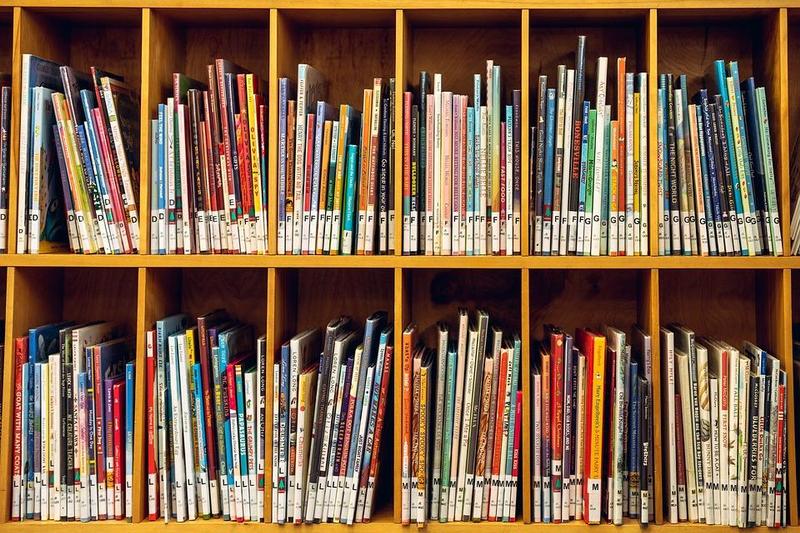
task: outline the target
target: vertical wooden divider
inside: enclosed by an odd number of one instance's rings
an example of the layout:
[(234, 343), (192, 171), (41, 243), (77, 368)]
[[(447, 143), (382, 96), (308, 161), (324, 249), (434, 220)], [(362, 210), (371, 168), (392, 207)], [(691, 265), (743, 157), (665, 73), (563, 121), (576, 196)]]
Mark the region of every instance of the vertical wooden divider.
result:
[(761, 82), (766, 88), (769, 105), (769, 120), (772, 131), (773, 150), (778, 196), (778, 205), (782, 223), (782, 236), (784, 255), (790, 255), (791, 247), (789, 219), (791, 215), (790, 194), (790, 153), (788, 47), (788, 15), (786, 7), (775, 10), (766, 17), (763, 32), (764, 40), (762, 73)]
[[(532, 522), (531, 492), (531, 419), (532, 415), (531, 404), (530, 373), (531, 375), (530, 364), (531, 355), (530, 346), (530, 272), (529, 268), (522, 268), (521, 273), (521, 330), (520, 335), (522, 343), (521, 361), (522, 412), (522, 482), (523, 522), (528, 523)], [(523, 22), (528, 17), (523, 14)]]
[(157, 87), (151, 92), (150, 81), (150, 56), (152, 51), (150, 33), (150, 27), (152, 12), (150, 8), (143, 8), (141, 24), (141, 48), (140, 127), (139, 202), (138, 207), (140, 235), (139, 254), (150, 254), (150, 228), (152, 221), (150, 217), (151, 210), (150, 201), (150, 183), (153, 178), (151, 174), (151, 160), (150, 139), (152, 134), (150, 126), (151, 109), (155, 109), (159, 97)]
[(655, 520), (657, 524), (663, 524), (662, 493), (662, 465), (661, 460), (662, 452), (660, 407), (661, 403), (660, 388), (660, 353), (659, 342), (660, 338), (659, 283), (659, 271), (655, 269), (649, 269), (641, 272), (640, 279), (640, 290), (638, 314), (639, 325), (651, 336), (652, 392), (651, 402), (653, 409), (653, 440), (651, 444), (650, 459), (654, 465), (654, 486), (649, 489), (654, 492), (655, 512)]
[(147, 463), (146, 452), (147, 448), (146, 377), (147, 354), (146, 333), (149, 328), (147, 321), (147, 268), (139, 268), (137, 274), (137, 304), (135, 342), (135, 389), (133, 462), (134, 466), (133, 477), (133, 495), (132, 502), (133, 522), (142, 522), (147, 511)]
[(656, 257), (659, 253), (659, 224), (663, 222), (658, 218), (658, 197), (659, 175), (658, 162), (657, 115), (658, 63), (657, 59), (658, 45), (657, 29), (658, 31), (657, 9), (650, 9), (646, 16), (646, 59), (645, 64), (648, 76), (648, 164), (649, 196), (648, 200), (649, 208), (648, 218), (649, 224), (649, 255)]
[(530, 121), (529, 113), (530, 95), (529, 83), (530, 79), (530, 9), (523, 9), (521, 15), (521, 204), (521, 229), (522, 233), (521, 246), (521, 256), (529, 255), (530, 223), (530, 170), (529, 166)]
[(757, 342), (765, 349), (771, 352), (780, 360), (781, 366), (786, 372), (786, 390), (788, 437), (788, 450), (789, 516), (789, 525), (798, 525), (798, 500), (795, 485), (797, 478), (796, 442), (794, 429), (795, 425), (795, 397), (793, 373), (792, 334), (792, 310), (791, 269), (759, 271), (756, 277), (756, 290)]
[[(8, 384), (14, 384), (14, 331), (16, 299), (14, 290), (16, 270), (13, 266), (7, 269), (6, 292), (6, 305), (5, 309), (6, 323), (4, 335), (4, 350), (3, 381), (6, 385), (1, 392), (0, 400), (4, 406), (12, 406), (14, 402), (14, 386)], [(12, 433), (13, 409), (9, 407), (3, 410), (0, 422), (0, 471), (0, 523), (7, 522), (10, 518), (9, 508), (10, 500), (8, 491), (12, 484), (11, 474), (12, 470)]]
[(410, 64), (411, 50), (407, 23), (403, 10), (396, 10), (395, 25), (395, 112), (394, 122), (395, 134), (394, 170), (395, 220), (395, 255), (402, 255), (403, 251), (403, 122), (403, 96), (407, 87), (406, 83), (410, 76)]
[(392, 503), (394, 523), (401, 523), (402, 492), (401, 487), (402, 480), (401, 467), (402, 434), (401, 430), (402, 410), (402, 379), (403, 341), (402, 336), (406, 323), (410, 321), (410, 287), (406, 287), (406, 272), (401, 268), (394, 268), (394, 366), (393, 370), (394, 378), (394, 403), (393, 454), (394, 462), (393, 467), (394, 473), (393, 480), (393, 499)]

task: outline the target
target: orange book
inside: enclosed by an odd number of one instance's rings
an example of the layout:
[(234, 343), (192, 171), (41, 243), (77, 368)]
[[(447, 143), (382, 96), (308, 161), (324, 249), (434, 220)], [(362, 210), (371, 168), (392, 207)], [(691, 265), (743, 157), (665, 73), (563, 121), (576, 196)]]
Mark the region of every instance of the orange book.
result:
[(586, 442), (584, 460), (584, 521), (588, 524), (599, 524), (601, 519), (603, 437), (604, 400), (605, 366), (605, 356), (606, 346), (605, 337), (598, 335), (587, 330), (579, 329), (576, 333), (576, 341), (580, 351), (586, 355), (587, 363), (586, 383), (587, 399), (586, 405), (585, 430)]
[(364, 94), (362, 112), (362, 125), (360, 155), (361, 159), (360, 176), (360, 180), (358, 186), (358, 209), (356, 241), (356, 253), (359, 255), (364, 255), (367, 206), (370, 169), (371, 117), (371, 112), (373, 93), (372, 89), (365, 89)]
[(411, 498), (411, 440), (412, 388), (412, 365), (413, 351), (416, 341), (416, 325), (412, 323), (403, 331), (402, 354), (402, 398), (401, 421), (401, 445), (402, 507), (402, 524), (410, 524)]
[(320, 181), (320, 186), (318, 206), (319, 219), (318, 220), (317, 234), (313, 236), (315, 243), (316, 254), (319, 255), (323, 254), (323, 242), (325, 233), (327, 192), (328, 184), (332, 129), (333, 123), (331, 120), (325, 120), (323, 127), (323, 148)]

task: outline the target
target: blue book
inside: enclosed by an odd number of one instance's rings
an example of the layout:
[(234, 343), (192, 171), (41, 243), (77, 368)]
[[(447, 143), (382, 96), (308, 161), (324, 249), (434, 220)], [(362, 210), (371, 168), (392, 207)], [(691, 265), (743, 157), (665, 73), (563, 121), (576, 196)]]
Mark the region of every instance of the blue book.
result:
[(769, 220), (766, 214), (769, 205), (766, 195), (766, 191), (764, 157), (761, 150), (761, 135), (758, 118), (756, 99), (756, 89), (753, 77), (749, 77), (742, 84), (742, 104), (747, 124), (747, 137), (750, 149), (752, 173), (752, 186), (751, 195), (754, 199), (756, 210), (756, 216), (763, 239), (763, 243), (768, 245), (767, 250), (772, 248), (772, 242), (770, 238), (771, 232)]
[[(42, 363), (37, 362), (31, 367), (33, 371), (33, 394), (31, 398), (33, 405), (31, 412), (33, 416), (31, 426), (29, 430), (33, 434), (32, 463), (32, 468), (34, 487), (37, 488), (41, 485), (41, 441), (42, 437), (41, 430), (41, 414), (42, 404), (41, 397)], [(34, 518), (41, 518), (41, 513), (34, 511)]]
[(158, 109), (158, 143), (157, 160), (158, 164), (157, 187), (157, 200), (159, 231), (159, 243), (158, 254), (167, 254), (167, 243), (166, 234), (162, 235), (161, 226), (165, 227), (166, 209), (166, 144), (165, 140), (166, 122), (165, 124), (167, 109), (165, 104), (159, 104)]
[(289, 91), (290, 83), (288, 78), (280, 78), (279, 83), (279, 122), (278, 126), (279, 134), (278, 157), (278, 221), (285, 224), (286, 195), (287, 185), (286, 181), (287, 173), (287, 122)]
[[(386, 362), (387, 354), (386, 349), (392, 341), (392, 326), (390, 325), (383, 329), (380, 334), (375, 370), (368, 414), (368, 424), (361, 470), (362, 473), (368, 472), (373, 452), (373, 447), (376, 436), (375, 432), (377, 421), (379, 397), (381, 389), (383, 369)], [(366, 494), (359, 494), (359, 502), (365, 498)]]
[[(352, 254), (352, 243), (354, 230), (356, 195), (356, 186), (358, 166), (358, 146), (350, 143), (347, 147), (346, 186), (344, 204), (344, 210), (342, 218), (342, 234), (340, 247), (342, 251), (349, 250)], [(346, 248), (345, 239), (350, 241)]]
[[(744, 173), (745, 181), (747, 188), (746, 192), (748, 205), (751, 214), (751, 218), (747, 221), (750, 225), (750, 229), (756, 231), (756, 235), (751, 235), (751, 238), (759, 248), (762, 242), (758, 234), (760, 229), (756, 222), (756, 207), (754, 199), (755, 195), (754, 193), (752, 172), (753, 168), (748, 141), (748, 131), (745, 124), (746, 118), (745, 118), (738, 65), (738, 61), (730, 61), (728, 65), (729, 72), (733, 82), (734, 90), (734, 96), (737, 114), (738, 126), (740, 133), (744, 166), (740, 171)], [(754, 254), (761, 254), (761, 249), (750, 250)]]
[[(474, 118), (474, 149), (475, 159), (473, 163), (475, 178), (480, 180), (480, 155), (481, 133), (481, 92), (482, 80), (480, 74), (474, 74), (473, 78)], [(475, 184), (473, 192), (473, 203), (475, 211), (475, 222), (480, 221), (481, 214), (479, 211), (481, 205), (480, 198), (480, 184)], [(421, 116), (421, 123), (425, 123), (425, 118)]]
[(321, 182), (322, 167), (323, 163), (322, 158), (324, 134), (324, 122), (330, 120), (334, 120), (336, 117), (335, 113), (336, 109), (328, 103), (323, 101), (317, 102), (314, 139), (314, 154), (312, 170), (312, 182), (311, 199), (312, 219), (309, 234), (309, 248), (314, 251), (315, 247), (310, 243), (315, 242), (317, 232), (318, 220), (318, 211)]
[(246, 434), (248, 430), (245, 423), (245, 411), (246, 407), (244, 397), (243, 372), (240, 364), (235, 364), (235, 384), (236, 400), (239, 447), (240, 472), (243, 485), (243, 491), (247, 483), (247, 477), (249, 473), (247, 459)]
[[(198, 474), (205, 477), (204, 481), (208, 484), (208, 455), (204, 420), (206, 415), (204, 411), (202, 380), (202, 372), (200, 363), (199, 362), (192, 365), (191, 372), (191, 377), (193, 384), (193, 400), (195, 413), (197, 421), (196, 428), (193, 428), (196, 433), (195, 437), (198, 451), (197, 463), (200, 468)], [(202, 509), (198, 509), (204, 518), (209, 518), (210, 514), (202, 514)]]
[[(466, 211), (468, 219), (474, 224), (475, 216), (475, 201), (476, 197), (475, 176), (475, 139), (476, 135), (475, 128), (475, 114), (472, 107), (467, 108), (466, 124), (467, 128), (466, 137)], [(467, 255), (475, 255), (472, 243), (473, 235), (468, 233), (467, 238)], [(470, 227), (469, 222), (467, 227), (469, 232)], [(422, 116), (420, 120), (426, 120)]]
[(128, 521), (132, 521), (132, 512), (133, 490), (132, 486), (133, 478), (134, 425), (135, 401), (135, 362), (128, 362), (125, 366), (125, 460), (125, 516)]
[(701, 175), (701, 182), (703, 190), (703, 194), (705, 217), (704, 223), (707, 228), (710, 255), (718, 255), (718, 251), (717, 238), (715, 228), (711, 192), (709, 182), (708, 157), (704, 141), (706, 124), (703, 119), (703, 115), (702, 106), (698, 105), (695, 108), (696, 121), (698, 130), (698, 138)]
[[(77, 381), (78, 397), (78, 405), (83, 407), (85, 411), (87, 404), (87, 372), (79, 372)], [(86, 473), (82, 472), (79, 464), (75, 475), (75, 482), (77, 486), (89, 485), (88, 480), (81, 479), (81, 475)], [(87, 522), (91, 520), (91, 513), (85, 518), (79, 518), (83, 522)], [(80, 441), (80, 435), (78, 438), (78, 445), (84, 446), (84, 445), (88, 446), (89, 443), (84, 443)], [(76, 508), (76, 519), (78, 519), (82, 513)], [(80, 417), (80, 410), (78, 415)]]
[[(279, 466), (278, 489), (278, 498), (285, 498), (287, 487), (289, 448), (289, 406), (288, 402), (289, 394), (289, 382), (290, 348), (289, 342), (285, 342), (281, 347), (280, 374), (279, 419), (280, 436), (279, 449)], [(281, 512), (278, 517), (278, 523), (285, 523), (286, 517), (286, 510), (281, 508)]]
[(744, 231), (743, 210), (743, 205), (740, 187), (739, 174), (741, 171), (736, 163), (735, 150), (730, 103), (731, 103), (727, 87), (727, 79), (724, 62), (723, 60), (715, 60), (713, 65), (717, 86), (723, 105), (722, 109), (724, 124), (721, 125), (724, 131), (724, 140), (730, 155), (730, 167), (734, 196), (734, 201), (737, 217), (737, 223), (740, 235), (739, 239), (742, 255), (749, 255), (747, 238), (740, 234)]

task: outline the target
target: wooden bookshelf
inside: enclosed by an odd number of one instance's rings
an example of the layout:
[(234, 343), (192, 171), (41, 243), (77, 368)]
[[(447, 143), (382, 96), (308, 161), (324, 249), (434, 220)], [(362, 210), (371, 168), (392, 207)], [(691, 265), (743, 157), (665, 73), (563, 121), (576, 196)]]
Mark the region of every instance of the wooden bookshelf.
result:
[[(531, 103), (539, 73), (554, 75), (557, 64), (570, 61), (578, 34), (588, 35), (589, 96), (593, 91), (594, 60), (598, 55), (627, 56), (629, 70), (649, 72), (649, 100), (654, 103), (659, 72), (687, 73), (694, 90), (713, 58), (739, 59), (743, 75), (753, 74), (766, 87), (786, 255), (781, 257), (657, 257), (656, 209), (651, 209), (650, 257), (535, 257), (527, 255), (528, 231), (523, 227), (523, 256), (502, 257), (343, 256), (152, 256), (144, 238), (142, 254), (126, 256), (15, 255), (16, 180), (10, 180), (10, 254), (0, 256), (0, 312), (6, 323), (0, 454), (0, 522), (7, 530), (66, 531), (73, 528), (145, 531), (165, 527), (161, 522), (145, 522), (144, 332), (156, 319), (179, 310), (195, 315), (221, 306), (267, 335), (268, 363), (291, 334), (346, 312), (361, 322), (371, 311), (386, 309), (395, 327), (395, 355), (400, 353), (400, 331), (413, 319), (423, 330), (442, 318), (453, 319), (458, 306), (486, 308), (492, 319), (519, 332), (523, 342), (521, 386), (523, 391), (522, 487), (516, 523), (427, 524), (429, 530), (455, 533), (483, 528), (498, 531), (522, 527), (532, 519), (530, 492), (530, 345), (546, 322), (572, 328), (610, 323), (627, 329), (636, 322), (653, 336), (655, 459), (656, 529), (684, 533), (697, 530), (694, 524), (663, 525), (658, 332), (660, 325), (680, 320), (702, 335), (716, 335), (736, 344), (753, 339), (780, 358), (788, 376), (788, 396), (793, 398), (792, 323), (800, 320), (800, 257), (788, 256), (791, 147), (800, 130), (800, 0), (317, 0), (46, 0), (0, 0), (0, 71), (11, 72), (14, 103), (19, 102), (22, 53), (34, 53), (86, 70), (91, 64), (122, 73), (141, 92), (141, 235), (149, 236), (149, 121), (170, 87), (174, 70), (205, 80), (205, 64), (221, 56), (248, 67), (268, 84), (269, 111), (277, 110), (277, 79), (296, 76), (297, 62), (310, 62), (331, 80), (331, 101), (361, 106), (361, 94), (376, 75), (398, 79), (397, 127), (400, 132), (402, 90), (418, 85), (419, 69), (443, 73), (446, 88), (469, 93), (471, 78), (491, 58), (503, 66), (505, 90), (522, 90), (522, 131), (529, 132)], [(62, 319), (115, 319), (136, 336), (137, 377), (134, 461), (134, 523), (10, 523), (13, 340), (31, 326)], [(383, 436), (382, 467), (374, 521), (356, 528), (381, 533), (399, 526), (399, 404), (400, 380), (396, 378)], [(788, 404), (790, 527), (799, 530), (794, 402)], [(276, 247), (277, 161), (269, 158), (269, 250)], [(216, 519), (166, 527), (208, 531), (233, 531), (241, 526)], [(15, 105), (12, 114), (11, 176), (16, 175), (20, 110)], [(650, 206), (656, 206), (656, 147), (650, 143)], [(278, 152), (277, 113), (269, 112), (269, 152)], [(395, 205), (401, 205), (401, 161), (396, 158)], [(523, 135), (523, 176), (528, 175), (528, 135)], [(528, 219), (528, 183), (523, 179), (523, 221)], [(401, 250), (401, 217), (396, 217), (395, 250)], [(564, 531), (586, 531), (586, 526), (575, 522), (557, 527)], [(622, 530), (641, 529), (637, 523), (626, 522)], [(655, 139), (654, 112), (650, 122), (650, 139)], [(399, 375), (401, 361), (396, 355), (394, 373)], [(267, 486), (266, 515), (272, 508)], [(342, 526), (310, 526), (343, 530)]]

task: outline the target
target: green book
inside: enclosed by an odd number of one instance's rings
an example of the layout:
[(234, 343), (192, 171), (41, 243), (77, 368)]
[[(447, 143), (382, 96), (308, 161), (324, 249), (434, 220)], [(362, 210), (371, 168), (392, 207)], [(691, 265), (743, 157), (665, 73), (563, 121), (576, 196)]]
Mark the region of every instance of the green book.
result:
[(442, 442), (441, 453), (441, 484), (439, 506), (440, 506), (439, 521), (446, 522), (448, 516), (447, 511), (450, 487), (451, 453), (453, 434), (455, 394), (456, 385), (457, 353), (455, 343), (450, 343), (448, 348), (447, 361), (446, 393), (445, 398), (445, 424)]
[(586, 192), (585, 213), (590, 222), (584, 229), (584, 238), (583, 255), (590, 255), (591, 251), (591, 214), (593, 210), (594, 175), (596, 134), (597, 111), (594, 109), (590, 109), (589, 114), (588, 139), (586, 187)]
[(600, 255), (608, 255), (608, 237), (610, 186), (611, 148), (610, 138), (611, 134), (610, 106), (606, 106), (605, 122), (604, 127), (605, 128), (603, 154), (603, 167), (602, 172), (601, 211), (600, 251)]

